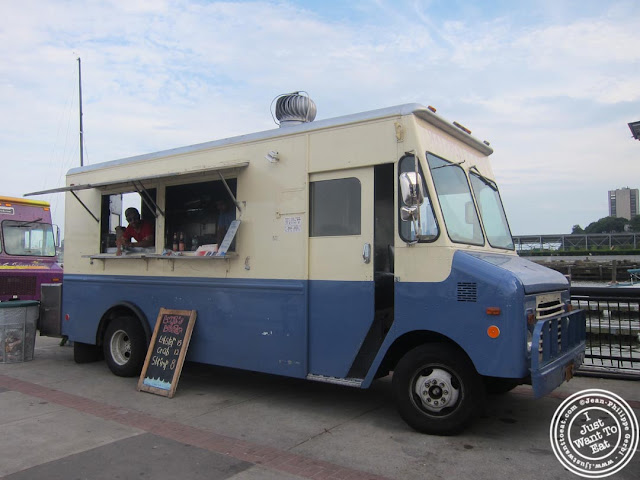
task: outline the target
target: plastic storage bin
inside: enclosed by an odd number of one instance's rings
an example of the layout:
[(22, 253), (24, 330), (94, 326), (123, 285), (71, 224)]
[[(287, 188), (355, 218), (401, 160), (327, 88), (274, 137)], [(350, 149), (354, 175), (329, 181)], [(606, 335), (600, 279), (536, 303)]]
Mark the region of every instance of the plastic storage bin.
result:
[(39, 314), (39, 303), (36, 301), (8, 301), (6, 302), (0, 302), (0, 363), (15, 363), (32, 360), (34, 355), (35, 340), (38, 316)]

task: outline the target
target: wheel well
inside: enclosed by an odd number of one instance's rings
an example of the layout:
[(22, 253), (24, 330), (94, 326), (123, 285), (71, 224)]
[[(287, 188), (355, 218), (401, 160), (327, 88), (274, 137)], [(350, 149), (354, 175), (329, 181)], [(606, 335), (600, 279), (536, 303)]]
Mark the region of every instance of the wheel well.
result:
[(117, 318), (125, 316), (137, 318), (145, 333), (147, 344), (150, 342), (151, 336), (151, 329), (144, 313), (136, 306), (128, 302), (124, 302), (111, 307), (105, 312), (100, 321), (96, 335), (96, 345), (102, 345), (105, 332), (110, 322)]
[(378, 371), (378, 377), (383, 376), (394, 370), (398, 362), (406, 353), (415, 348), (426, 343), (444, 343), (453, 347), (463, 355), (470, 359), (464, 350), (455, 342), (449, 338), (441, 334), (430, 331), (412, 331), (397, 338), (387, 351)]

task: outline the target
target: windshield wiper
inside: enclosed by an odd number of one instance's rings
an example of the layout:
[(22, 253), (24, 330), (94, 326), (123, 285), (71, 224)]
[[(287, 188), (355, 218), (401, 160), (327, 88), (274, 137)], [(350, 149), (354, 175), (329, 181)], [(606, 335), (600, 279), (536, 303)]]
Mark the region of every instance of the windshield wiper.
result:
[(469, 168), (470, 173), (471, 171), (480, 178), (480, 180), (488, 186), (495, 191), (498, 191), (497, 184), (493, 181), (484, 176), (479, 172), (478, 168), (475, 165)]
[(39, 218), (35, 220), (27, 221), (17, 222), (17, 225), (13, 225), (16, 227), (21, 228), (29, 226), (29, 225), (37, 223), (42, 221), (42, 218)]
[(453, 162), (438, 166), (432, 167), (429, 169), (432, 170), (453, 166), (458, 166), (466, 162), (466, 160), (462, 160), (461, 162), (453, 163)]

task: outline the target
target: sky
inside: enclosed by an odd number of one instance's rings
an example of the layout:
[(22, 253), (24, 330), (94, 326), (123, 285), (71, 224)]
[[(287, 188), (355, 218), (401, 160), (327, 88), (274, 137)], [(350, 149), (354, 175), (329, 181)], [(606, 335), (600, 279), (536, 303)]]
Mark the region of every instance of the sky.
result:
[[(25, 193), (64, 186), (66, 171), (79, 165), (78, 57), (81, 58), (85, 165), (276, 128), (269, 107), (278, 94), (306, 90), (317, 105), (317, 120), (407, 103), (433, 105), (441, 116), (470, 128), (476, 138), (492, 142), (492, 163), (513, 235), (570, 233), (573, 225), (586, 225), (608, 215), (608, 190), (624, 187), (640, 188), (640, 142), (633, 139), (627, 123), (640, 120), (640, 11), (636, 0), (532, 0), (526, 1), (408, 0), (228, 1), (148, 0), (42, 1), (1, 2), (0, 61), (0, 195), (20, 197)], [(55, 223), (64, 226), (64, 193), (38, 197), (51, 203)]]

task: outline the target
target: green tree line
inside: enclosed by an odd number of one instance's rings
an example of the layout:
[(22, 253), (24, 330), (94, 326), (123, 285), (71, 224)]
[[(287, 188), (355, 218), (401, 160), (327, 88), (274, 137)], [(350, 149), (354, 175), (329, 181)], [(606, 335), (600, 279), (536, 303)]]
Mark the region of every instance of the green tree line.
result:
[(571, 234), (596, 233), (613, 233), (636, 232), (640, 232), (640, 215), (634, 215), (631, 220), (620, 217), (607, 216), (591, 223), (584, 229), (579, 225), (573, 225)]

